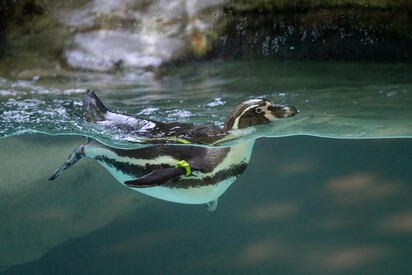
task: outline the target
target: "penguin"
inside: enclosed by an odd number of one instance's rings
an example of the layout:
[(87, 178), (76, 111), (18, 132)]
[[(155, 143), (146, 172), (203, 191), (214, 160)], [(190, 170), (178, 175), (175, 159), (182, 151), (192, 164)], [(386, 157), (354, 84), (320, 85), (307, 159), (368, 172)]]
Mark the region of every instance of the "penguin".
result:
[(84, 117), (87, 122), (95, 124), (108, 129), (125, 133), (128, 141), (133, 142), (152, 144), (194, 144), (217, 145), (222, 142), (235, 138), (231, 133), (233, 130), (242, 129), (252, 126), (258, 125), (267, 124), (277, 119), (290, 117), (295, 115), (299, 112), (294, 107), (286, 105), (277, 105), (266, 99), (250, 99), (239, 104), (229, 116), (223, 128), (213, 125), (196, 125), (188, 123), (182, 123), (178, 122), (166, 123), (137, 116), (131, 116), (112, 112), (107, 108), (103, 104), (93, 91), (87, 90), (83, 103), (83, 107), (85, 112)]
[[(186, 123), (165, 123), (143, 118), (114, 113), (108, 110), (98, 98), (94, 92), (88, 90), (84, 99), (85, 117), (86, 121), (105, 125), (133, 133), (155, 141), (154, 145), (136, 149), (123, 149), (111, 147), (91, 138), (85, 143), (76, 148), (69, 156), (65, 163), (53, 173), (49, 180), (55, 180), (62, 172), (70, 167), (83, 157), (95, 159), (99, 163), (118, 181), (125, 186), (144, 194), (155, 198), (176, 203), (191, 204), (204, 204), (210, 212), (216, 209), (218, 199), (245, 170), (249, 163), (254, 143), (254, 139), (226, 147), (217, 147), (194, 145), (193, 142), (208, 144), (224, 139), (233, 130), (241, 129), (256, 125), (267, 124), (277, 119), (295, 116), (298, 112), (295, 107), (283, 105), (275, 105), (267, 99), (250, 99), (239, 104), (228, 117), (223, 129), (215, 126), (197, 126)], [(186, 144), (187, 145), (168, 144), (173, 142)], [(161, 140), (166, 144), (158, 144)]]

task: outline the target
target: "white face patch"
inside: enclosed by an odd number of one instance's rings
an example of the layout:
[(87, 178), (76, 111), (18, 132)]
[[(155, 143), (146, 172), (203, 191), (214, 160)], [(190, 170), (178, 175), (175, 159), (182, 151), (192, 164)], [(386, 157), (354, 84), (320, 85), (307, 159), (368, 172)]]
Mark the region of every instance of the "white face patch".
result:
[(269, 119), (272, 115), (273, 118), (272, 112), (268, 110), (269, 106), (272, 106), (272, 103), (268, 101), (266, 101), (265, 106), (259, 107), (261, 108), (263, 112), (265, 112), (264, 116), (271, 121), (273, 120)]
[(264, 117), (265, 117), (270, 121), (275, 121), (277, 118), (273, 115), (271, 111), (268, 110), (269, 106), (272, 106), (272, 103), (268, 102), (267, 101), (264, 107), (262, 107), (265, 111)]
[(265, 116), (269, 121), (274, 121), (278, 119), (279, 118), (275, 117), (272, 113), (265, 113), (264, 117)]

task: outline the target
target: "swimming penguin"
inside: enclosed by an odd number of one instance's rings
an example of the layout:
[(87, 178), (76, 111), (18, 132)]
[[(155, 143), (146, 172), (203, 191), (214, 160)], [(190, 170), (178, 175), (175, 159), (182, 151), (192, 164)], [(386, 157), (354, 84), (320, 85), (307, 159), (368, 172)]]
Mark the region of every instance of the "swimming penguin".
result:
[(213, 125), (197, 125), (177, 122), (165, 123), (137, 116), (130, 116), (112, 112), (106, 108), (93, 91), (87, 90), (86, 95), (83, 101), (83, 107), (85, 111), (85, 121), (96, 124), (105, 128), (119, 131), (127, 136), (127, 141), (133, 142), (153, 144), (199, 144), (216, 145), (231, 138), (231, 131), (245, 128), (256, 125), (267, 124), (277, 119), (289, 117), (293, 116), (297, 114), (297, 110), (291, 106), (274, 104), (266, 99), (251, 99), (239, 104), (236, 108), (229, 116), (223, 128)]
[[(53, 173), (49, 180), (53, 180), (84, 156), (94, 159), (109, 171), (115, 179), (126, 186), (149, 196), (168, 201), (187, 204), (205, 204), (209, 210), (214, 210), (217, 205), (217, 200), (226, 190), (245, 170), (249, 162), (253, 146), (254, 140), (244, 142), (228, 147), (209, 147), (190, 145), (174, 145), (166, 144), (149, 146), (137, 149), (120, 149), (111, 147), (89, 138), (87, 143), (76, 148), (63, 165)], [(297, 114), (297, 110), (291, 106), (283, 106), (275, 105), (265, 99), (250, 99), (237, 106), (227, 119), (224, 129), (209, 126), (201, 127), (188, 124), (170, 123), (165, 123), (113, 113), (106, 108), (92, 91), (87, 91), (84, 103), (87, 122), (102, 122), (120, 128), (145, 134), (150, 137), (160, 137), (164, 135), (178, 139), (184, 139), (186, 144), (193, 141), (201, 143), (206, 143), (223, 138), (232, 130), (245, 128), (253, 125), (266, 124), (278, 118), (292, 117)]]

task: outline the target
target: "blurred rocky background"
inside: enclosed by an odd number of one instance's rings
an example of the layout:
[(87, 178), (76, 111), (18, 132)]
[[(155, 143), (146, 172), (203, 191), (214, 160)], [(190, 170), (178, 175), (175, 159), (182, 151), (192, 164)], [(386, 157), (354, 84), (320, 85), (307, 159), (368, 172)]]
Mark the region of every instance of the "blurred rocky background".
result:
[(119, 1), (109, 0), (50, 1), (46, 0), (0, 0), (0, 58), (7, 67), (0, 70), (17, 79), (29, 79), (33, 77), (59, 75), (71, 72), (101, 72), (113, 74), (127, 72), (142, 76), (156, 77), (165, 65), (178, 64), (194, 60), (208, 60), (216, 58), (248, 58), (263, 57), (277, 59), (298, 59), (348, 61), (412, 61), (412, 0), (298, 0), (239, 1), (217, 0), (212, 1), (190, 0), (160, 0), (156, 1), (130, 0)]

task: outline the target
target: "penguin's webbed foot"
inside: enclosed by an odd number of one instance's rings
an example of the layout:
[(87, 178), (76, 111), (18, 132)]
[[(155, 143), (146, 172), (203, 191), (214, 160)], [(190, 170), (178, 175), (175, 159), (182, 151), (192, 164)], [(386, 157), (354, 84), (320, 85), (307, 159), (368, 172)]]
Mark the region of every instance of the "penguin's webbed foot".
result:
[(209, 202), (203, 205), (205, 206), (207, 210), (211, 211), (215, 211), (218, 205), (218, 200), (216, 199), (214, 200)]

